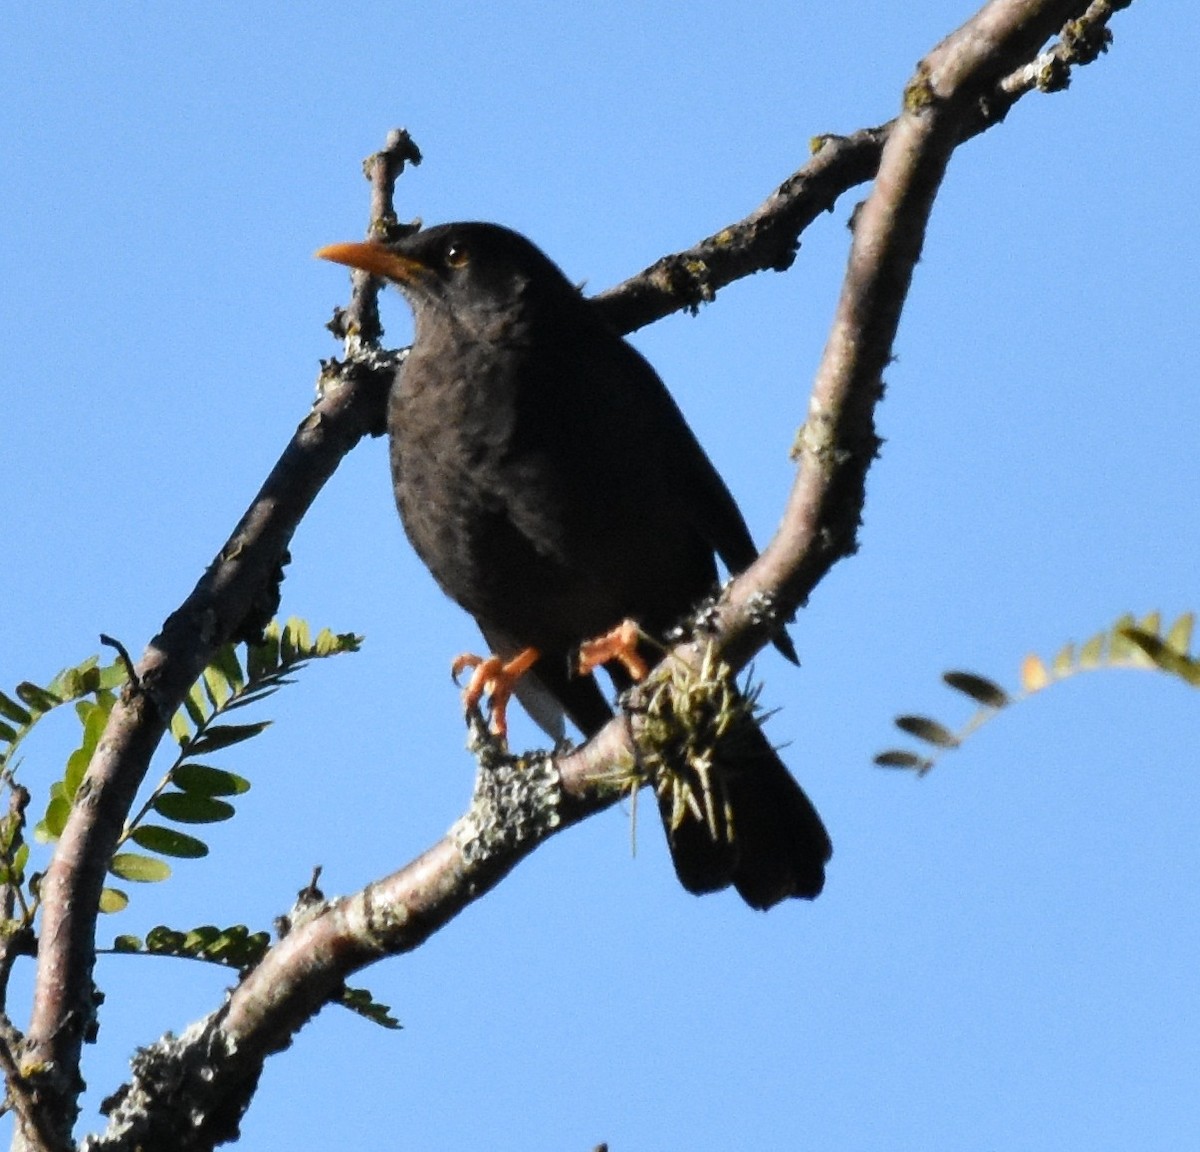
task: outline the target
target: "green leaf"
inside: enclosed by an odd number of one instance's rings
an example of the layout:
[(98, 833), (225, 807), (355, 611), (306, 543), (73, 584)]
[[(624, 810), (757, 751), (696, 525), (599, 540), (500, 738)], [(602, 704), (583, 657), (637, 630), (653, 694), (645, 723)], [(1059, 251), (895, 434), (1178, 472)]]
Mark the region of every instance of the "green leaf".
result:
[(1054, 677), (1059, 679), (1067, 675), (1072, 671), (1075, 661), (1075, 649), (1073, 644), (1068, 643), (1055, 655), (1052, 665)]
[[(1164, 658), (1170, 659), (1174, 654), (1159, 637), (1157, 632), (1142, 631), (1139, 627), (1130, 626), (1115, 633), (1113, 640), (1113, 654), (1116, 658), (1119, 643), (1123, 662), (1145, 669), (1161, 668), (1168, 671), (1175, 670), (1166, 667)], [(1140, 643), (1138, 638), (1144, 638), (1152, 648)]]
[(25, 867), (28, 861), (29, 853), (29, 845), (22, 842), (13, 855), (10, 862), (0, 862), (0, 883), (7, 885), (21, 885), (24, 881)]
[(114, 855), (109, 864), (109, 871), (120, 878), (131, 882), (150, 883), (166, 880), (171, 874), (170, 866), (166, 862), (156, 858), (134, 853), (121, 852)]
[(86, 667), (82, 666), (65, 670), (56, 677), (51, 691), (64, 700), (82, 697), (96, 690), (99, 685), (99, 677), (95, 665), (97, 658), (91, 657)]
[(219, 711), (232, 696), (234, 692), (234, 688), (222, 670), (214, 664), (210, 664), (203, 671), (201, 681), (206, 690), (213, 709)]
[(225, 932), (218, 932), (214, 937), (205, 941), (200, 951), (206, 959), (230, 966), (236, 966), (236, 961), (231, 958), (241, 951), (244, 944), (244, 937), (232, 936)]
[(216, 725), (209, 728), (194, 740), (188, 750), (188, 756), (199, 756), (231, 746), (254, 737), (271, 725), (272, 721), (261, 721), (256, 723), (236, 725)]
[[(1110, 662), (1117, 663), (1129, 660), (1134, 654), (1134, 649), (1125, 631), (1137, 627), (1133, 615), (1127, 613), (1120, 617), (1114, 626), (1109, 640), (1108, 657)], [(1157, 627), (1151, 633), (1157, 635)]]
[(156, 953), (163, 953), (178, 955), (185, 940), (185, 934), (163, 925), (159, 925), (152, 928), (147, 934), (145, 943), (148, 951)]
[(922, 774), (932, 768), (932, 761), (909, 751), (893, 749), (879, 754), (873, 760), (879, 767), (897, 768), (915, 770)]
[(389, 1006), (375, 1001), (369, 991), (365, 989), (345, 987), (342, 992), (340, 1002), (344, 1007), (385, 1028), (397, 1030), (403, 1026), (392, 1016)]
[(116, 660), (114, 663), (98, 670), (98, 680), (99, 688), (103, 690), (114, 690), (123, 687), (128, 681), (128, 674), (123, 664)]
[(195, 728), (201, 728), (208, 718), (210, 711), (202, 689), (198, 682), (192, 685), (184, 699), (183, 705)]
[(1182, 655), (1186, 655), (1190, 648), (1195, 618), (1194, 613), (1184, 613), (1173, 623), (1165, 639), (1167, 646)]
[(330, 629), (322, 629), (316, 639), (313, 649), (315, 655), (321, 657), (349, 652), (358, 652), (363, 644), (363, 636), (352, 633), (333, 634)]
[(56, 793), (49, 802), (44, 818), (35, 826), (34, 833), (39, 842), (46, 843), (57, 841), (61, 835), (64, 829), (71, 810), (71, 802), (64, 796)]
[(227, 802), (198, 793), (166, 792), (157, 797), (152, 804), (153, 809), (168, 819), (182, 823), (195, 824), (221, 822), (230, 818), (235, 814), (234, 807)]
[(1003, 708), (1010, 703), (1010, 698), (1004, 689), (991, 680), (973, 673), (957, 671), (951, 671), (944, 674), (943, 679), (949, 686), (965, 694), (983, 706), (995, 709)]
[(1124, 634), (1132, 645), (1136, 646), (1149, 665), (1179, 677), (1191, 686), (1200, 687), (1200, 664), (1177, 652), (1155, 635), (1131, 628), (1125, 630)]
[(193, 859), (203, 858), (209, 854), (209, 848), (205, 843), (197, 838), (172, 829), (156, 825), (141, 825), (131, 832), (130, 839), (142, 848), (168, 856)]
[(83, 779), (92, 756), (92, 751), (84, 746), (73, 752), (68, 759), (63, 783), (66, 795), (73, 800)]
[(119, 889), (108, 887), (104, 887), (101, 892), (99, 904), (99, 909), (102, 913), (111, 914), (123, 911), (127, 906), (129, 901), (126, 893)]
[(959, 740), (948, 728), (931, 718), (913, 715), (904, 715), (896, 718), (895, 722), (897, 726), (914, 737), (943, 748), (955, 748), (959, 746)]
[(238, 659), (236, 648), (233, 644), (226, 644), (219, 649), (214, 658), (213, 664), (218, 667), (235, 691), (239, 691), (246, 685), (245, 674)]
[(53, 679), (48, 687), (51, 692), (63, 700), (75, 698), (94, 692), (100, 685), (100, 677), (98, 668), (99, 656), (94, 654), (74, 666), (62, 670)]
[(5, 694), (0, 691), (0, 715), (22, 726), (27, 725), (32, 719), (31, 713)]
[(241, 943), (241, 949), (235, 953), (239, 965), (244, 967), (258, 962), (270, 948), (271, 938), (269, 932), (260, 931), (248, 935)]
[(250, 682), (254, 683), (278, 669), (280, 664), (280, 633), (278, 623), (273, 620), (264, 631), (263, 643), (247, 647), (247, 670)]
[(227, 929), (223, 929), (221, 933), (221, 942), (225, 944), (244, 944), (250, 937), (250, 931), (245, 924), (230, 924)]
[(94, 749), (99, 742), (107, 723), (116, 699), (110, 693), (102, 693), (97, 695), (95, 702), (88, 707), (87, 714), (84, 720), (84, 741), (89, 750)]
[(1079, 652), (1078, 662), (1080, 667), (1086, 669), (1092, 669), (1098, 667), (1102, 659), (1105, 648), (1106, 635), (1102, 633), (1092, 638), (1083, 645)]
[(230, 966), (243, 969), (259, 961), (268, 949), (270, 942), (269, 934), (265, 932), (251, 934), (245, 925), (234, 925), (222, 932), (219, 937), (206, 945), (203, 954), (205, 958)]
[(99, 693), (95, 702), (81, 701), (75, 706), (84, 728), (81, 746), (72, 753), (68, 760), (63, 782), (65, 796), (73, 800), (107, 724), (115, 699), (110, 693)]
[(222, 934), (220, 929), (213, 925), (204, 925), (191, 929), (186, 934), (182, 947), (189, 955), (199, 955), (215, 941), (219, 939)]
[(45, 713), (63, 702), (58, 696), (41, 687), (28, 681), (25, 681), (17, 685), (15, 690), (18, 697), (35, 713)]
[(23, 877), (24, 872), (30, 853), (29, 845), (23, 841), (12, 856), (12, 868), (19, 878)]
[(210, 925), (201, 925), (185, 933), (160, 924), (150, 930), (144, 942), (134, 935), (117, 936), (112, 949), (118, 952), (142, 952), (198, 959), (243, 971), (258, 962), (270, 946), (270, 935), (266, 932), (250, 933), (246, 925), (235, 925), (225, 929)]
[(17, 732), (5, 722), (0, 721), (0, 740), (9, 743), (15, 742), (17, 736)]
[(284, 664), (291, 664), (309, 652), (312, 646), (309, 625), (302, 618), (290, 617), (285, 625), (281, 639), (281, 659)]
[(171, 772), (171, 780), (181, 791), (207, 796), (241, 795), (248, 791), (251, 786), (249, 781), (236, 774), (204, 764), (188, 762), (178, 766)]
[(184, 709), (180, 708), (175, 713), (171, 720), (170, 729), (171, 735), (181, 747), (185, 747), (191, 739), (192, 729), (188, 722), (187, 714)]

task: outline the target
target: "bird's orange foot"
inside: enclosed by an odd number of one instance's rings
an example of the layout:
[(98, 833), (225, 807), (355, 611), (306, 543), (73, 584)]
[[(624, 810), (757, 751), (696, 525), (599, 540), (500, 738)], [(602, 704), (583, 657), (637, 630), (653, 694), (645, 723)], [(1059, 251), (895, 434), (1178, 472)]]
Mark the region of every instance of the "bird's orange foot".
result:
[(487, 695), (491, 732), (503, 741), (507, 736), (507, 706), (517, 682), (540, 657), (536, 648), (529, 647), (524, 649), (507, 662), (495, 655), (484, 658), (469, 653), (460, 655), (453, 660), (451, 670), (455, 683), (464, 669), (472, 668), (472, 674), (463, 692), (463, 708), (469, 711), (477, 707), (483, 697)]
[(576, 675), (587, 675), (599, 666), (614, 660), (620, 662), (634, 681), (642, 681), (650, 669), (638, 650), (638, 645), (643, 636), (635, 620), (626, 619), (610, 631), (579, 646), (576, 664)]

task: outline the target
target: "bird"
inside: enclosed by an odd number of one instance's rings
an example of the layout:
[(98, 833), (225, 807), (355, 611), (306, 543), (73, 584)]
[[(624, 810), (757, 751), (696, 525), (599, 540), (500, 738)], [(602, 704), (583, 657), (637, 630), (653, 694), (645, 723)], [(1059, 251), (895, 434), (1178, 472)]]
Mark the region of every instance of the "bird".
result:
[[(387, 420), (390, 464), (397, 506), (408, 539), (444, 593), (473, 616), (493, 654), (481, 678), (516, 667), (515, 696), (535, 720), (554, 737), (562, 736), (564, 717), (590, 737), (615, 714), (593, 673), (581, 674), (571, 661), (585, 641), (618, 635), (633, 621), (644, 658), (718, 586), (717, 558), (734, 574), (754, 561), (758, 554), (742, 512), (655, 369), (631, 344), (606, 324), (598, 308), (533, 241), (502, 225), (472, 221), (422, 227), (392, 239), (327, 245), (316, 256), (379, 276), (399, 289), (414, 312), (414, 339), (389, 393)], [(727, 822), (659, 791), (659, 804), (677, 876), (685, 889), (699, 895), (733, 886), (748, 905), (764, 910), (790, 897), (815, 898), (823, 887), (832, 845), (819, 815), (757, 723), (747, 723), (736, 744), (714, 758)], [(619, 690), (637, 676), (637, 653), (616, 653), (602, 643), (596, 657)], [(791, 642), (780, 628), (776, 646), (794, 660)]]

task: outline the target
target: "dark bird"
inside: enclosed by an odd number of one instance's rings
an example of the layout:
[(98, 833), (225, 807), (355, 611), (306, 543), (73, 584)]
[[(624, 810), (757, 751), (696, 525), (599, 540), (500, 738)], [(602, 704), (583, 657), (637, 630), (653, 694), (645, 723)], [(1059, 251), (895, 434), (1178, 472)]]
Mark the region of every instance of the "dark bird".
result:
[[(318, 256), (372, 273), (397, 285), (413, 307), (416, 338), (391, 390), (388, 417), (391, 465), (397, 504), (408, 538), (443, 590), (474, 617), (492, 651), (507, 660), (532, 647), (539, 657), (513, 689), (530, 714), (552, 735), (561, 735), (563, 714), (589, 736), (611, 719), (612, 711), (593, 675), (577, 675), (568, 665), (582, 643), (633, 619), (647, 636), (661, 638), (717, 588), (716, 556), (734, 573), (748, 567), (757, 554), (742, 513), (652, 366), (602, 321), (598, 311), (547, 256), (520, 234), (490, 223), (455, 223), (420, 230), (397, 241), (339, 244), (320, 250)], [(750, 906), (764, 909), (788, 897), (813, 898), (821, 891), (831, 843), (815, 809), (756, 724), (747, 724), (734, 749), (715, 754), (729, 833), (718, 835), (699, 808), (659, 799), (676, 870), (685, 889), (701, 894), (733, 885)], [(613, 659), (604, 666), (619, 688), (632, 680), (626, 666)], [(795, 658), (782, 631), (777, 645)]]

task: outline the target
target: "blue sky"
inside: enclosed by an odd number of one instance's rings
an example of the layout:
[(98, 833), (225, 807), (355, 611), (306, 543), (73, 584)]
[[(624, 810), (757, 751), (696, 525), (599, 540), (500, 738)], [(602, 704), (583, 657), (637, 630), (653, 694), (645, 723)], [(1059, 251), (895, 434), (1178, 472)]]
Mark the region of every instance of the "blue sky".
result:
[[(382, 963), (361, 978), (404, 1022), (395, 1034), (329, 1008), (267, 1069), (241, 1148), (407, 1147), (436, 1149), (825, 1147), (850, 1150), (1186, 1147), (1200, 1128), (1195, 694), (1166, 679), (1130, 672), (1082, 676), (1004, 715), (922, 781), (871, 766), (900, 711), (966, 716), (938, 676), (964, 666), (1013, 684), (1022, 655), (1088, 637), (1127, 610), (1177, 613), (1200, 604), (1195, 506), (1200, 408), (1192, 364), (1200, 252), (1190, 217), (1199, 157), (1192, 68), (1179, 50), (1200, 28), (1183, 5), (1136, 5), (1115, 20), (1115, 48), (1060, 96), (1030, 98), (953, 160), (914, 282), (878, 422), (887, 445), (871, 476), (860, 553), (829, 576), (793, 629), (804, 667), (761, 657), (774, 736), (823, 813), (836, 848), (822, 899), (753, 915), (732, 895), (693, 899), (676, 886), (657, 826), (644, 819), (631, 858), (627, 814), (616, 809), (556, 839), (416, 954)], [(545, 5), (291, 5), (286, 20), (243, 5), (199, 5), (167, 16), (144, 5), (28, 8), (0, 16), (4, 309), (0, 688), (49, 675), (95, 650), (102, 630), (139, 652), (216, 552), (310, 402), (318, 358), (338, 353), (322, 324), (347, 292), (342, 271), (311, 259), (315, 247), (361, 234), (368, 202), (358, 165), (393, 125), (407, 125), (427, 156), (397, 192), (403, 216), (496, 219), (529, 233), (572, 275), (598, 290), (747, 213), (806, 158), (810, 136), (884, 122), (918, 58), (973, 9), (944, 0), (913, 7), (864, 0), (845, 4), (614, 4), (548, 12)], [(101, 935), (210, 922), (268, 927), (321, 862), (327, 892), (346, 892), (402, 864), (443, 833), (468, 800), (471, 771), (446, 664), (477, 635), (410, 554), (392, 508), (383, 442), (371, 441), (347, 458), (295, 536), (283, 611), (368, 638), (362, 652), (313, 669), (262, 708), (276, 726), (221, 762), (254, 781), (238, 819), (211, 830), (211, 858), (179, 865), (172, 883), (141, 889)], [(852, 194), (810, 229), (793, 271), (731, 286), (696, 318), (675, 316), (638, 335), (741, 502), (760, 541), (770, 535), (792, 474), (788, 457), (844, 269)], [(99, 1045), (87, 1053), (87, 1131), (133, 1049), (215, 1005), (224, 974), (169, 959), (102, 958), (97, 976), (108, 998)], [(28, 746), (23, 775), (35, 790), (54, 778), (73, 735), (65, 721)], [(384, 310), (391, 342), (408, 339), (407, 309), (393, 298)], [(24, 972), (9, 1007), (24, 1024)]]

